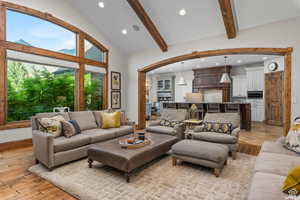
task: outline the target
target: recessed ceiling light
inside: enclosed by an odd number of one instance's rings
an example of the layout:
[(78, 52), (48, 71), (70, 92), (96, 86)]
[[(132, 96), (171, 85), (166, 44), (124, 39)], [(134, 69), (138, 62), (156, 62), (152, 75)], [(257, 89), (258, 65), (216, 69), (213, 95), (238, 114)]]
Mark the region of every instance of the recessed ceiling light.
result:
[(200, 60), (201, 62), (205, 61), (205, 58), (201, 58)]
[(243, 61), (242, 60), (238, 60), (237, 63), (242, 63)]
[(263, 60), (267, 60), (269, 58), (267, 57), (263, 57)]
[(126, 35), (127, 34), (127, 30), (125, 29), (124, 29), (121, 31), (123, 35)]
[(99, 3), (98, 1), (98, 5), (100, 8), (104, 8), (105, 4), (104, 6), (104, 2), (100, 1)]
[(183, 16), (186, 15), (186, 10), (185, 9), (181, 9), (180, 11), (179, 9), (179, 15)]

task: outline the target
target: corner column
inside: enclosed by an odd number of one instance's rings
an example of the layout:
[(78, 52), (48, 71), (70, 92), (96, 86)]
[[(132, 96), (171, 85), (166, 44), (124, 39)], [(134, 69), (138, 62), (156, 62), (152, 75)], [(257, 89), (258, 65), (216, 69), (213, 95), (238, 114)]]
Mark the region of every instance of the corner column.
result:
[(146, 72), (140, 71), (138, 73), (138, 129), (144, 129), (146, 124)]

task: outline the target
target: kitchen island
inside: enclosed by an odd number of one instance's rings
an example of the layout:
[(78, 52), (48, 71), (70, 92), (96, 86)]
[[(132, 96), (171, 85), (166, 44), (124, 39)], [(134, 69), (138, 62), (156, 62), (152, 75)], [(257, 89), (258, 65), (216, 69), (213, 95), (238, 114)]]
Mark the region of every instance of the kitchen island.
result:
[(213, 103), (187, 103), (173, 102), (169, 102), (167, 103), (163, 103), (163, 108), (182, 109), (190, 109), (190, 107), (194, 104), (196, 105), (198, 110), (197, 110), (199, 114), (198, 117), (199, 119), (203, 119), (203, 118), (207, 112), (210, 113), (215, 113), (236, 112), (240, 113), (241, 119), (241, 129), (244, 129), (248, 131), (251, 131), (251, 104), (249, 103), (237, 103), (233, 102)]

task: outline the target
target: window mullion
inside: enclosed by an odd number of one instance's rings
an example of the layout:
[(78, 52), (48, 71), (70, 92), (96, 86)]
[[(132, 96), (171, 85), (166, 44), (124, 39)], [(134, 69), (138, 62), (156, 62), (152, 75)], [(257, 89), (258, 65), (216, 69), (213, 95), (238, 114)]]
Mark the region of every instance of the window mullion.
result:
[[(75, 106), (77, 111), (80, 111), (85, 109), (84, 98), (84, 78), (85, 68), (85, 64), (81, 63), (79, 63), (79, 69), (76, 74), (76, 90), (75, 94), (76, 98), (76, 106)], [(84, 56), (84, 36), (81, 32), (77, 34), (77, 56), (81, 58), (85, 57)]]

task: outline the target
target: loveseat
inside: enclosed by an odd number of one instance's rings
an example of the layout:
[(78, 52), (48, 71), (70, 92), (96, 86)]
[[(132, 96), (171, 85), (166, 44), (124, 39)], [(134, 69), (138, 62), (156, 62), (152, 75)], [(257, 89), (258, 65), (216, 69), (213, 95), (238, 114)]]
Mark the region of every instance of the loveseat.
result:
[(284, 200), (288, 195), (282, 192), (282, 187), (285, 180), (289, 172), (294, 168), (300, 164), (300, 155), (283, 147), (283, 145), (285, 138), (281, 137), (275, 142), (268, 141), (263, 144), (260, 152), (257, 157), (254, 170), (254, 174), (252, 178), (250, 190), (249, 191), (248, 200)]
[(49, 133), (43, 132), (39, 130), (39, 126), (38, 119), (52, 117), (59, 114), (57, 113), (42, 113), (38, 114), (32, 118), (32, 135), (34, 155), (36, 160), (44, 165), (50, 170), (57, 166), (61, 165), (68, 162), (83, 158), (87, 156), (87, 149), (93, 144), (105, 141), (111, 139), (129, 134), (134, 132), (134, 122), (131, 122), (126, 119), (125, 112), (122, 112), (121, 119), (121, 127), (119, 128), (101, 129), (101, 112), (108, 112), (106, 111), (77, 111), (79, 112), (58, 113), (61, 115), (67, 120), (76, 120), (80, 127), (81, 133), (71, 137), (67, 139), (65, 136), (55, 137)]

